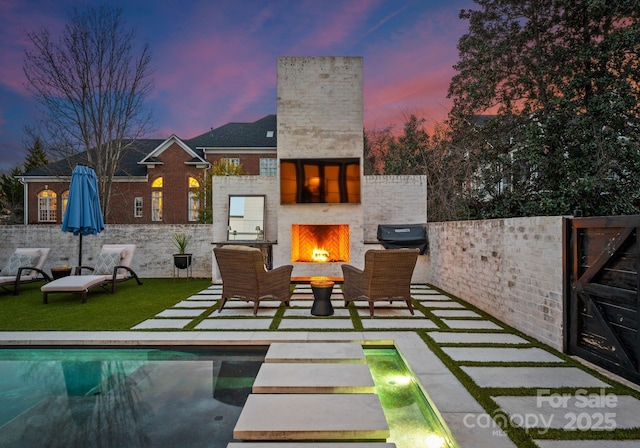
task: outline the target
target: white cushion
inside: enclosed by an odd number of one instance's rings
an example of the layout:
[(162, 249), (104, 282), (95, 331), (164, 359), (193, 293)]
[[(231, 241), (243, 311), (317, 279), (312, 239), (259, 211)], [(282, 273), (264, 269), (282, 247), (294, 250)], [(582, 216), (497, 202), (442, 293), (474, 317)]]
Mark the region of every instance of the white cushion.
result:
[(81, 292), (87, 290), (91, 287), (108, 281), (109, 277), (102, 275), (76, 275), (74, 276), (67, 276), (47, 283), (41, 287), (41, 292)]

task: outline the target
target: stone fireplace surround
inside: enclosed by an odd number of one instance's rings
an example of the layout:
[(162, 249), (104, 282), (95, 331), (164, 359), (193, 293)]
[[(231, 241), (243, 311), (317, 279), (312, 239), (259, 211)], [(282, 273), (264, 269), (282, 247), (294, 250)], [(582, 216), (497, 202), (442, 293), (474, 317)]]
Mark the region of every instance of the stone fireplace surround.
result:
[[(291, 262), (291, 236), (279, 236), (291, 231), (293, 221), (297, 224), (310, 224), (310, 216), (316, 216), (314, 224), (331, 224), (329, 220), (323, 219), (332, 208), (336, 209), (332, 219), (334, 223), (349, 224), (350, 263), (347, 263), (363, 269), (364, 253), (369, 249), (384, 249), (376, 240), (377, 224), (402, 223), (417, 223), (426, 221), (426, 176), (363, 176), (362, 181), (363, 205), (345, 204), (307, 204), (295, 205), (299, 214), (297, 219), (285, 222), (277, 215), (280, 207), (277, 178), (262, 176), (218, 176), (213, 179), (214, 189), (213, 199), (214, 209), (214, 216), (228, 216), (228, 194), (254, 194), (258, 193), (266, 195), (265, 213), (265, 236), (267, 241), (273, 242), (273, 267), (291, 263), (294, 267), (292, 276), (296, 277), (319, 276), (342, 277), (341, 262), (323, 263)], [(428, 256), (418, 256), (418, 263), (414, 272), (413, 282), (427, 282), (428, 264)], [(212, 241), (226, 241), (227, 224), (222, 220), (214, 220)], [(349, 217), (362, 212), (363, 217), (359, 219), (357, 229)], [(213, 268), (212, 277), (217, 282), (220, 278), (214, 258), (212, 264)]]
[[(347, 262), (362, 269), (366, 250), (383, 248), (376, 240), (377, 224), (426, 224), (426, 176), (364, 176), (362, 158), (363, 152), (362, 57), (285, 57), (278, 59), (278, 93), (277, 108), (278, 168), (281, 159), (356, 158), (360, 159), (361, 191), (361, 203), (303, 204), (280, 204), (280, 176), (213, 176), (213, 217), (228, 217), (228, 195), (266, 194), (265, 215), (265, 239), (272, 243), (273, 266), (293, 264), (293, 277), (310, 277), (317, 276), (342, 277), (341, 265)], [(298, 250), (292, 244), (294, 229), (299, 230), (300, 225), (319, 226), (344, 225), (342, 242), (347, 241), (348, 262), (341, 256), (334, 261), (326, 262), (292, 261), (292, 254)], [(226, 240), (227, 221), (214, 218), (213, 241), (220, 242)], [(420, 256), (414, 274), (414, 282), (426, 282), (426, 257)], [(216, 262), (213, 258), (213, 280), (220, 280)]]

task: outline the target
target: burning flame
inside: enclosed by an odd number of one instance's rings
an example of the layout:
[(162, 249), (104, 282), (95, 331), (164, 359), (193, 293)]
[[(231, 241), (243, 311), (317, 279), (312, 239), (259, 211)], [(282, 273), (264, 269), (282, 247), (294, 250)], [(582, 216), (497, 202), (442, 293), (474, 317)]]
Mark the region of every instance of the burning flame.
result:
[(325, 262), (329, 261), (329, 252), (324, 249), (325, 248), (321, 248), (315, 247), (312, 253), (312, 260), (315, 262)]

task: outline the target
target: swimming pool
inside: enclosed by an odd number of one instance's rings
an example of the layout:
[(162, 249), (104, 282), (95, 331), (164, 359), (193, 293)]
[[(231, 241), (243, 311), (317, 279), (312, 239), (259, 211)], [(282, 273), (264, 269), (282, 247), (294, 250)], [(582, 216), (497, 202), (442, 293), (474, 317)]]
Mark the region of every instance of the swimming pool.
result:
[[(80, 446), (85, 447), (147, 446), (154, 447), (226, 447), (233, 438), (233, 430), (268, 347), (234, 347), (206, 349), (177, 348), (103, 349), (6, 349), (0, 351), (0, 447), (28, 447), (39, 446), (62, 447)], [(432, 448), (456, 447), (455, 443), (410, 376), (396, 350), (366, 348), (365, 353), (391, 432), (390, 442), (395, 442), (398, 448), (421, 446)]]

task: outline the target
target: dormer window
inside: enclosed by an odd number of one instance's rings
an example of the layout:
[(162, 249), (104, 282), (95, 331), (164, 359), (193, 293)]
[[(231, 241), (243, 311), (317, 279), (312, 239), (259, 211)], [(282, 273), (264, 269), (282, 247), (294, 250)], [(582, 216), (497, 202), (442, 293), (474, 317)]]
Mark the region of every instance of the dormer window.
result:
[(274, 131), (267, 131), (266, 136), (268, 138), (273, 138), (274, 136)]

